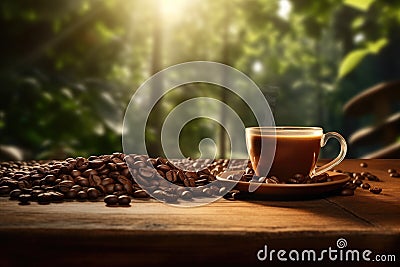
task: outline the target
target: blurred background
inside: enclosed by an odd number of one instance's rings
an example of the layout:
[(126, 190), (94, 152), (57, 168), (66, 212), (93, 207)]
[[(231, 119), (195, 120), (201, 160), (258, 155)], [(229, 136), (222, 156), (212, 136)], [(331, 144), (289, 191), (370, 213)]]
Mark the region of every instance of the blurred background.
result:
[[(174, 64), (196, 60), (216, 61), (229, 65), (247, 74), (260, 88), (268, 100), (274, 114), (276, 125), (322, 126), (325, 131), (337, 131), (345, 136), (350, 146), (348, 157), (362, 157), (374, 150), (381, 150), (388, 146), (398, 148), (400, 141), (399, 127), (400, 95), (396, 82), (400, 77), (400, 2), (386, 0), (327, 0), (323, 1), (295, 0), (56, 0), (1, 0), (0, 116), (0, 159), (61, 159), (71, 156), (84, 156), (122, 151), (121, 138), (123, 116), (129, 100), (139, 86), (154, 73)], [(162, 155), (157, 134), (163, 119), (173, 107), (185, 100), (197, 96), (210, 96), (234, 106), (239, 100), (228, 92), (215, 86), (199, 85), (198, 89), (188, 86), (163, 97), (151, 114), (146, 138), (150, 155)], [(182, 130), (181, 147), (186, 155), (195, 157), (198, 152), (197, 143), (204, 137), (215, 137), (220, 144), (225, 144), (225, 134), (221, 134), (218, 125), (199, 119), (188, 123)], [(246, 126), (254, 126), (253, 117), (244, 109), (239, 109)], [(335, 155), (337, 149), (333, 143), (324, 151), (323, 158)], [(369, 139), (359, 140), (351, 134), (359, 129), (358, 134), (369, 134)], [(226, 146), (220, 145), (218, 155), (224, 157)], [(376, 119), (372, 111), (377, 111), (379, 115)], [(388, 153), (379, 157), (398, 155)], [(388, 137), (383, 141), (383, 130)]]

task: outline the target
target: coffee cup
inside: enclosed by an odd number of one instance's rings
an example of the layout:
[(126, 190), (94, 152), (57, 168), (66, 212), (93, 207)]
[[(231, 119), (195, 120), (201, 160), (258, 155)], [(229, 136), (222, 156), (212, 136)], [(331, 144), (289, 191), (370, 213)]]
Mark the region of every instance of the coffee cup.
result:
[[(331, 169), (340, 163), (345, 157), (347, 150), (346, 140), (340, 134), (333, 132), (323, 133), (323, 129), (319, 127), (291, 127), (252, 127), (246, 128), (246, 144), (252, 166), (257, 176), (269, 177), (274, 176), (283, 181), (287, 181), (297, 174), (313, 177), (321, 174)], [(337, 157), (320, 167), (316, 167), (321, 148), (325, 145), (330, 138), (336, 139), (340, 144), (340, 151)]]

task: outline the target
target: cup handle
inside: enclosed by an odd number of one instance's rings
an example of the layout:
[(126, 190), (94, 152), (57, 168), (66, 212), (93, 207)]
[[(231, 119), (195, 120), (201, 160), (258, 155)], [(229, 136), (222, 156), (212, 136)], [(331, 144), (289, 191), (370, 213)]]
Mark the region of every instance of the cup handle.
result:
[(344, 159), (347, 152), (347, 145), (345, 139), (339, 134), (335, 132), (329, 132), (325, 134), (324, 133), (321, 139), (321, 147), (324, 147), (329, 139), (331, 138), (335, 138), (340, 144), (340, 152), (338, 156), (334, 159), (328, 163), (320, 167), (313, 169), (315, 170), (311, 173), (311, 177), (319, 175), (331, 169), (337, 165)]

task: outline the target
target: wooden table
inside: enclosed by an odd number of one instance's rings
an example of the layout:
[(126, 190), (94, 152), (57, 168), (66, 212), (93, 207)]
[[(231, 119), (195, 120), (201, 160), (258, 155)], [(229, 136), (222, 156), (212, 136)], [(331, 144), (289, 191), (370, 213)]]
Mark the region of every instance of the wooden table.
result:
[[(357, 189), (354, 196), (332, 196), (320, 199), (300, 201), (274, 201), (256, 200), (234, 201), (222, 199), (208, 205), (194, 208), (181, 208), (165, 205), (155, 200), (134, 200), (130, 208), (106, 208), (103, 202), (66, 202), (58, 204), (20, 206), (17, 202), (0, 197), (0, 266), (159, 266), (163, 264), (170, 266), (255, 266), (272, 266), (293, 264), (293, 261), (281, 262), (274, 253), (272, 260), (259, 261), (256, 254), (267, 246), (268, 251), (286, 249), (286, 259), (291, 250), (297, 249), (301, 254), (306, 249), (312, 249), (319, 253), (324, 249), (330, 248), (339, 250), (336, 243), (339, 238), (346, 239), (347, 245), (342, 251), (357, 249), (361, 252), (367, 249), (372, 251), (370, 258), (378, 254), (395, 255), (397, 262), (333, 261), (325, 255), (324, 265), (359, 266), (400, 266), (400, 178), (391, 178), (387, 172), (388, 167), (400, 170), (400, 160), (362, 160), (368, 164), (367, 168), (360, 168), (360, 160), (345, 160), (338, 168), (349, 171), (368, 171), (378, 176), (383, 182), (370, 182), (384, 189), (378, 196), (366, 190)], [(304, 266), (313, 266), (312, 261), (303, 261)], [(320, 261), (314, 266), (321, 266)]]

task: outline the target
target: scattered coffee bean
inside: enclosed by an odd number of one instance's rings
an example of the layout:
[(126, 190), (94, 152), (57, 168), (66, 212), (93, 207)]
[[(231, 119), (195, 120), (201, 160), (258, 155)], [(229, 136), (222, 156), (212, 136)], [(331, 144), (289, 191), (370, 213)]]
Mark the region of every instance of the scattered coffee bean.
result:
[(376, 187), (372, 187), (368, 190), (374, 194), (380, 194), (382, 192), (382, 188)]
[(364, 162), (361, 162), (360, 165), (360, 167), (364, 168), (368, 167), (368, 164)]
[(150, 196), (146, 193), (147, 192), (141, 189), (134, 191), (133, 196), (135, 198), (147, 198)]
[(342, 188), (341, 195), (344, 196), (350, 196), (354, 195), (354, 190), (353, 190), (349, 188), (344, 188), (343, 190)]
[(355, 179), (354, 181), (353, 179), (353, 183), (357, 186), (361, 186), (363, 184), (362, 180), (358, 179)]
[(390, 168), (389, 170), (388, 168), (388, 172), (389, 174), (392, 173), (397, 173), (397, 170), (395, 169)]
[(130, 204), (131, 202), (131, 198), (128, 196), (126, 195), (122, 195), (118, 197), (118, 204), (121, 205), (126, 206)]
[(369, 187), (371, 187), (369, 183), (363, 183), (361, 187), (363, 188), (361, 189), (366, 189), (367, 190), (371, 188)]
[(393, 173), (390, 173), (390, 177), (397, 178), (399, 178), (400, 177), (400, 173), (395, 172), (391, 172)]

